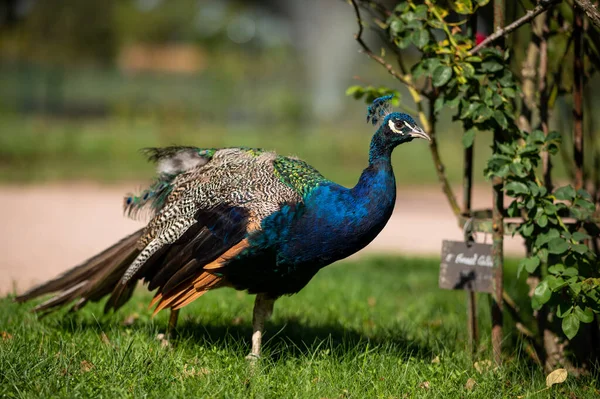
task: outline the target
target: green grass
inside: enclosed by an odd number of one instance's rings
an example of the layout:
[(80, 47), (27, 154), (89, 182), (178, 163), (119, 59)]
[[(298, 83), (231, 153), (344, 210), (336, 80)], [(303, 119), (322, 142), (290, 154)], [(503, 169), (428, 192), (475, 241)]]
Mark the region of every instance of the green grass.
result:
[[(154, 175), (154, 167), (148, 164), (138, 150), (144, 147), (178, 144), (207, 147), (245, 146), (267, 148), (286, 155), (296, 155), (309, 162), (329, 178), (347, 186), (355, 184), (362, 170), (367, 164), (369, 143), (374, 129), (368, 124), (337, 126), (326, 126), (305, 130), (299, 127), (276, 125), (267, 127), (209, 124), (196, 125), (185, 119), (181, 120), (155, 117), (112, 118), (97, 120), (69, 121), (38, 117), (28, 118), (0, 114), (3, 132), (0, 136), (0, 182), (40, 182), (62, 180), (93, 180), (106, 182), (148, 179)], [(423, 140), (398, 147), (393, 156), (396, 176), (400, 185), (417, 185), (436, 182), (437, 178), (427, 144)], [(440, 148), (449, 178), (458, 183), (462, 173), (462, 144), (455, 134), (440, 134)], [(482, 172), (490, 143), (480, 139), (477, 143), (476, 181), (484, 181)]]
[[(102, 316), (100, 304), (94, 304), (75, 314), (53, 314), (42, 320), (27, 312), (31, 305), (16, 305), (9, 298), (0, 300), (0, 330), (12, 335), (0, 340), (0, 397), (206, 397), (323, 398), (458, 397), (490, 398), (529, 395), (533, 397), (567, 397), (571, 391), (577, 398), (594, 397), (600, 393), (597, 376), (569, 377), (566, 382), (540, 394), (532, 394), (545, 387), (545, 375), (528, 360), (514, 331), (506, 326), (504, 348), (505, 366), (480, 373), (473, 367), (473, 362), (489, 359), (490, 316), (485, 296), (478, 297), (482, 341), (472, 361), (466, 353), (465, 292), (437, 289), (438, 261), (395, 258), (366, 258), (335, 265), (322, 270), (300, 294), (278, 300), (272, 321), (268, 324), (263, 356), (253, 374), (244, 359), (249, 349), (252, 297), (227, 289), (211, 292), (182, 311), (177, 335), (170, 348), (163, 348), (154, 337), (165, 328), (167, 313), (152, 319), (146, 306), (151, 294), (141, 292), (117, 314)], [(506, 287), (523, 307), (528, 306), (524, 281), (509, 280)], [(123, 320), (134, 314), (139, 316), (131, 326), (123, 326)], [(470, 377), (477, 382), (471, 391), (464, 386)], [(506, 274), (515, 273), (512, 262)]]

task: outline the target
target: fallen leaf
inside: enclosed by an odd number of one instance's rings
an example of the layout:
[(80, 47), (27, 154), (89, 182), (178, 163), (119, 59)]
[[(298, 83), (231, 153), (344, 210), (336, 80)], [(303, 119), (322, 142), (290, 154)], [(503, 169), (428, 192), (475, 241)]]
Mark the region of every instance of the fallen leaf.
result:
[(169, 347), (170, 346), (170, 342), (169, 341), (166, 337), (167, 337), (164, 333), (160, 333), (156, 335), (156, 340), (160, 341), (160, 346), (163, 348)]
[(12, 339), (13, 336), (9, 333), (5, 331), (2, 331), (0, 334), (2, 338), (2, 340), (7, 340)]
[(238, 325), (242, 324), (244, 320), (242, 317), (236, 317), (232, 320), (232, 324), (237, 326)]
[(441, 326), (442, 325), (442, 321), (441, 319), (438, 319), (434, 320), (428, 321), (424, 323), (427, 327), (433, 328), (437, 328)]
[(100, 337), (101, 341), (106, 345), (111, 345), (111, 343), (107, 335), (103, 332), (101, 332)]
[(368, 297), (367, 301), (369, 306), (371, 307), (375, 307), (377, 302), (376, 298), (374, 297)]
[(567, 378), (568, 374), (567, 370), (563, 368), (559, 368), (551, 372), (546, 378), (546, 385), (548, 388), (555, 384), (559, 384), (564, 382)]
[(428, 389), (430, 388), (430, 384), (429, 381), (425, 381), (421, 383), (420, 383), (419, 387), (423, 389)]
[(466, 389), (470, 391), (473, 390), (473, 389), (477, 383), (476, 382), (473, 378), (469, 378), (466, 383), (465, 386)]
[(211, 373), (209, 369), (203, 367), (196, 370), (193, 366), (189, 366), (189, 368), (188, 369), (188, 364), (185, 364), (184, 367), (182, 374), (185, 377), (189, 377), (202, 376), (207, 375)]
[(129, 326), (133, 325), (138, 318), (139, 318), (139, 314), (138, 313), (134, 313), (129, 315), (123, 320), (122, 325), (125, 326)]
[(439, 355), (437, 356), (433, 359), (432, 359), (431, 363), (436, 364), (440, 364), (440, 360)]
[(492, 362), (489, 360), (481, 360), (483, 361), (475, 362), (474, 364), (474, 368), (481, 374), (491, 369), (492, 367)]
[(80, 368), (81, 372), (90, 372), (94, 367), (94, 365), (90, 362), (86, 360), (82, 360), (80, 364)]

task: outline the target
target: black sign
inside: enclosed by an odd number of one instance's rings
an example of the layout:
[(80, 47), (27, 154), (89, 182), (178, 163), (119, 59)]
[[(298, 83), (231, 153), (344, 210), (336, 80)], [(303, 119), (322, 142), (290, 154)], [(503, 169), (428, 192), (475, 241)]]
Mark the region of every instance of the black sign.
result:
[(473, 243), (469, 246), (462, 242), (444, 240), (443, 242), (439, 282), (440, 288), (447, 289), (458, 289), (471, 290), (481, 292), (493, 292), (493, 259), (491, 253), (491, 245)]

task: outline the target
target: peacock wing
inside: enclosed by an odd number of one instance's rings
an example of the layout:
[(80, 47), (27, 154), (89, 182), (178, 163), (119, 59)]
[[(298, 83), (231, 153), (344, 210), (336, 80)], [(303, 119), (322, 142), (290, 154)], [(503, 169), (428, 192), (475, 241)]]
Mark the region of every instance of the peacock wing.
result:
[[(141, 251), (124, 274), (106, 306), (118, 307), (120, 303), (119, 298), (129, 285), (140, 277), (148, 281), (151, 289), (159, 288), (154, 303), (159, 302), (157, 309), (183, 306), (210, 289), (225, 283), (218, 270), (230, 259), (248, 247), (248, 236), (259, 230), (263, 219), (277, 210), (285, 203), (295, 203), (303, 201), (301, 193), (282, 178), (281, 169), (276, 166), (279, 158), (273, 153), (256, 149), (230, 148), (215, 150), (210, 155), (210, 159), (178, 173), (172, 181), (170, 191), (164, 203), (149, 223), (138, 243)], [(188, 147), (183, 151), (192, 151)]]

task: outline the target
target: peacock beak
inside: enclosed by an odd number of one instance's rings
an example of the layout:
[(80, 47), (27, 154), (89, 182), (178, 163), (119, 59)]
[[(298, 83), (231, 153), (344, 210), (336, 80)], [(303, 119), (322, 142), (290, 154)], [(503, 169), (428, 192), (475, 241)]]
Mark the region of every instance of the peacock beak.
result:
[(431, 140), (430, 136), (425, 133), (420, 127), (416, 126), (415, 126), (410, 133), (410, 136), (414, 138), (418, 138), (425, 139), (429, 141), (431, 141)]

